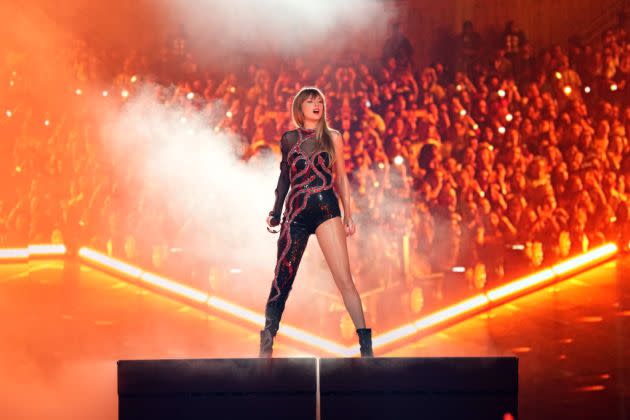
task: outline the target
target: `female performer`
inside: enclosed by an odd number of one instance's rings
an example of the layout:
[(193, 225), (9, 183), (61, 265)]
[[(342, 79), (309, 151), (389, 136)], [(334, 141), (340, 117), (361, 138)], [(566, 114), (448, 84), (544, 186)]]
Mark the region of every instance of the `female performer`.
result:
[[(290, 186), (279, 234), (275, 274), (266, 306), (264, 328), (260, 333), (260, 357), (271, 357), (274, 338), (279, 328), (279, 323), (301, 259), (310, 235), (315, 234), (336, 284), (342, 295), (343, 301), (354, 323), (359, 340), (361, 357), (372, 357), (371, 329), (366, 328), (361, 300), (351, 277), (346, 240), (346, 236), (355, 233), (355, 226), (351, 214), (349, 186), (345, 170), (343, 155), (343, 141), (339, 132), (327, 126), (325, 99), (323, 93), (315, 87), (304, 87), (295, 95), (292, 105), (292, 117), (298, 128), (284, 133), (281, 139), (282, 160), (280, 166), (280, 173), (275, 192), (275, 204), (267, 219), (268, 231), (278, 233), (270, 228), (280, 224), (280, 215)], [(333, 171), (337, 189), (341, 196), (344, 212), (343, 226), (337, 196), (333, 188)]]

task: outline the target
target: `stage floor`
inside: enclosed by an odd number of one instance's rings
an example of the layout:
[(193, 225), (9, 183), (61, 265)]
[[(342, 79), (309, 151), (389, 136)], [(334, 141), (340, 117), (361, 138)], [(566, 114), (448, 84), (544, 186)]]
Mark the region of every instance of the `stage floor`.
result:
[[(251, 357), (257, 355), (258, 331), (222, 319), (135, 286), (87, 266), (54, 260), (40, 260), (25, 264), (0, 264), (0, 313), (4, 322), (0, 332), (0, 410), (3, 418), (20, 419), (42, 418), (117, 419), (116, 359)], [(565, 418), (626, 418), (630, 409), (629, 335), (630, 301), (630, 257), (624, 257), (527, 296), (464, 321), (440, 332), (393, 349), (381, 356), (429, 357), (434, 356), (494, 356), (517, 355), (520, 359), (520, 413), (522, 419)], [(280, 340), (274, 354), (280, 357), (305, 356), (305, 352)]]

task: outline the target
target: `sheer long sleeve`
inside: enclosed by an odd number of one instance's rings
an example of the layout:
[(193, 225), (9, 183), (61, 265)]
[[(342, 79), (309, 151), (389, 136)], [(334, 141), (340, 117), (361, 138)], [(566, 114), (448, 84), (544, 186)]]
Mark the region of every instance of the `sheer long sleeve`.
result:
[(279, 221), (286, 196), (289, 189), (290, 182), (289, 179), (289, 169), (287, 161), (287, 154), (288, 154), (286, 137), (284, 134), (280, 142), (282, 154), (282, 159), (280, 163), (280, 171), (275, 192), (275, 201), (273, 209), (270, 213), (270, 215)]

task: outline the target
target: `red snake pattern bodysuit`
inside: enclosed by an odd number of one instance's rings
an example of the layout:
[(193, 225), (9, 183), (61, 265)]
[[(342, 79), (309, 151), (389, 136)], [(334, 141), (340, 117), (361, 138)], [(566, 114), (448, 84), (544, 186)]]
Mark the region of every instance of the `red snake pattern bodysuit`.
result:
[[(267, 301), (265, 313), (266, 317), (265, 329), (269, 329), (275, 337), (279, 323), (309, 237), (322, 222), (333, 217), (341, 216), (337, 195), (333, 188), (333, 173), (328, 167), (330, 157), (328, 153), (320, 148), (315, 135), (315, 129), (300, 128), (284, 133), (281, 140), (282, 160), (280, 167), (281, 171), (275, 193), (276, 197), (274, 208), (270, 214), (278, 220), (286, 197), (286, 207), (282, 220), (278, 242), (277, 259), (272, 287)], [(290, 185), (290, 193), (286, 195)]]

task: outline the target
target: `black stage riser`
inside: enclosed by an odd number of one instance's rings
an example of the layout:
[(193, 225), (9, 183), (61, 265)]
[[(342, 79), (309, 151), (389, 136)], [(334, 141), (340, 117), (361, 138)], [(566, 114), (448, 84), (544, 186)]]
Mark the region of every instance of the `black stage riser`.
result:
[(317, 374), (319, 369), (320, 412), (322, 420), (351, 419), (493, 419), (502, 420), (506, 412), (517, 418), (518, 373), (518, 359), (511, 357), (493, 358), (327, 358), (318, 360), (313, 358), (163, 360), (118, 361), (119, 420), (182, 419), (316, 419)]
[(518, 387), (518, 359), (511, 357), (485, 358), (463, 358), (379, 358), (371, 359), (349, 358), (330, 358), (320, 359), (319, 368), (320, 383), (321, 419), (332, 420), (354, 418), (367, 419), (400, 419), (493, 419), (502, 420), (505, 413), (510, 413), (516, 419)]
[(289, 359), (219, 359), (118, 361), (119, 420), (154, 420), (179, 419), (194, 420), (287, 419), (315, 419), (316, 397), (316, 358), (293, 358)]

